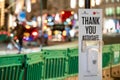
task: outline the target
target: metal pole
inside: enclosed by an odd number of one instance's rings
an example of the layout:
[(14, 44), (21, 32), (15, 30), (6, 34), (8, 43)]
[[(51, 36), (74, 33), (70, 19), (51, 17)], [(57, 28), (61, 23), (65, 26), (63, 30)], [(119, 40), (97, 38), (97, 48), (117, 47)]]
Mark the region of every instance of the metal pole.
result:
[(85, 0), (85, 7), (86, 9), (90, 9), (91, 5), (90, 6), (91, 2), (90, 4), (91, 0)]
[[(40, 10), (41, 22), (40, 27), (42, 32), (41, 35), (43, 35), (43, 31), (42, 28), (43, 30), (42, 21), (42, 13), (43, 7), (42, 0), (40, 0)], [(43, 42), (43, 38), (41, 41), (42, 41), (40, 45), (40, 51), (42, 48)]]
[(41, 25), (40, 26), (42, 30), (42, 8), (43, 10), (42, 0), (40, 0), (40, 11), (41, 21)]

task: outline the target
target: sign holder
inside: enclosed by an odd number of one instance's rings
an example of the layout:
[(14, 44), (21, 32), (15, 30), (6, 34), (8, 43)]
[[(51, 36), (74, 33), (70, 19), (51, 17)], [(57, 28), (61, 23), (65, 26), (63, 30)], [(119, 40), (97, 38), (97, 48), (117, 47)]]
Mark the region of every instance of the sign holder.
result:
[(79, 24), (80, 22), (79, 31), (79, 80), (102, 80), (102, 9), (79, 9)]

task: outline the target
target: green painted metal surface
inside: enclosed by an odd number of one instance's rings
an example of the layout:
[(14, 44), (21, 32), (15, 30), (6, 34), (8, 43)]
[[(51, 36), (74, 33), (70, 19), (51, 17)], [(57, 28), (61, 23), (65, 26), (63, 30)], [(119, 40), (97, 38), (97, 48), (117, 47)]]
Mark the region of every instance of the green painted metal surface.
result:
[(102, 67), (107, 67), (111, 64), (111, 60), (112, 50), (112, 46), (110, 45), (104, 45), (102, 51)]
[(41, 80), (42, 78), (42, 69), (43, 71), (42, 67), (43, 69), (43, 64), (42, 53), (40, 52), (36, 53), (34, 53), (28, 54), (26, 56), (26, 62), (25, 75), (26, 73), (25, 78), (26, 76), (25, 80)]
[(60, 77), (61, 79), (65, 77), (66, 62), (66, 55), (67, 51), (65, 50), (43, 50), (44, 54), (43, 53), (44, 59), (44, 70), (43, 68), (44, 72), (43, 70), (44, 74), (43, 72), (44, 76), (44, 79), (42, 80), (52, 80), (50, 79), (54, 80), (58, 80)]
[(0, 42), (3, 41), (10, 40), (10, 37), (8, 35), (4, 34), (0, 34)]
[(113, 65), (118, 64), (120, 63), (120, 44), (113, 44), (112, 46), (112, 50), (113, 56), (111, 56), (112, 62)]
[(110, 53), (112, 50), (112, 46), (110, 45), (104, 45), (102, 49), (102, 53)]
[[(72, 76), (74, 76), (78, 74), (78, 48), (69, 48), (67, 49), (55, 49), (49, 50), (47, 49), (40, 52), (25, 54), (8, 55), (0, 56), (0, 80), (63, 80), (67, 77)], [(103, 46), (102, 60), (102, 64), (103, 68), (108, 67), (112, 65), (115, 65), (120, 64), (120, 45), (118, 44), (114, 44), (110, 45), (107, 45)]]
[(0, 80), (22, 80), (24, 73), (23, 75), (24, 72), (22, 63), (24, 62), (24, 55), (20, 55), (22, 54), (18, 55), (14, 55), (0, 56)]
[(102, 56), (102, 67), (106, 67), (110, 65), (110, 56), (111, 58), (110, 54), (112, 53), (104, 53)]
[[(67, 55), (68, 59), (68, 65), (66, 69), (69, 70), (68, 71), (68, 75), (74, 75), (78, 74), (78, 48), (74, 48), (76, 49), (68, 49)], [(68, 68), (69, 69), (67, 69), (67, 68)]]

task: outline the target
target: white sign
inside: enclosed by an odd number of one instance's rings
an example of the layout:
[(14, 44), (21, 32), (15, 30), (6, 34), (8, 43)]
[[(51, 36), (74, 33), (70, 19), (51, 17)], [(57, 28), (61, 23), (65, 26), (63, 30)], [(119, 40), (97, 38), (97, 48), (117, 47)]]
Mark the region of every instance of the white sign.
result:
[(100, 9), (79, 9), (79, 26), (80, 24), (79, 29), (79, 80), (102, 80), (102, 10)]

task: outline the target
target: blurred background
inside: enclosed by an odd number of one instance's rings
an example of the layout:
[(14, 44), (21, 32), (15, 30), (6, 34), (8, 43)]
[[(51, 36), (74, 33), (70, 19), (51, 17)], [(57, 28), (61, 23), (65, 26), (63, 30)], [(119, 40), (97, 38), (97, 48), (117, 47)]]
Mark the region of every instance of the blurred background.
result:
[[(24, 41), (26, 42), (35, 41), (37, 38), (39, 34), (39, 32), (38, 28), (42, 29), (42, 32), (46, 31), (48, 36), (48, 40), (51, 41), (72, 41), (66, 38), (67, 33), (65, 28), (67, 25), (70, 29), (70, 38), (72, 39), (76, 39), (78, 36), (78, 30), (79, 26), (78, 17), (78, 9), (86, 8), (85, 7), (85, 0), (0, 0), (0, 34), (6, 34), (9, 36), (13, 36), (14, 34), (12, 35), (10, 34), (11, 30), (15, 28), (16, 24), (16, 19), (18, 19), (19, 23), (25, 22), (26, 23), (25, 27), (26, 29), (24, 33)], [(90, 0), (91, 9), (92, 8), (103, 9), (103, 34), (108, 35), (115, 34), (115, 35), (120, 33), (120, 0)], [(0, 38), (1, 40), (5, 37), (1, 38), (3, 37)], [(14, 39), (16, 39), (15, 37), (14, 35)]]

